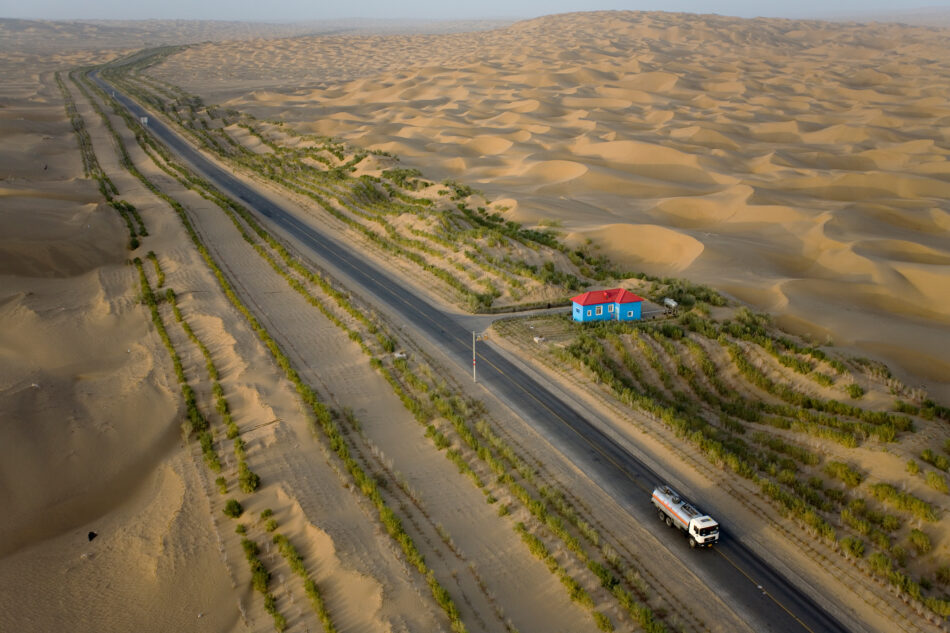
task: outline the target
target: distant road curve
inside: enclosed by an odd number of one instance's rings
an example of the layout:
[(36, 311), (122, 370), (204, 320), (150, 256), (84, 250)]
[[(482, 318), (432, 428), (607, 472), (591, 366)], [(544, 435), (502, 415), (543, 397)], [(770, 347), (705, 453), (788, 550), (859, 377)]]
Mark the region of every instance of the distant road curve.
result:
[[(720, 543), (710, 551), (692, 551), (679, 531), (666, 528), (659, 520), (649, 499), (654, 486), (664, 480), (585, 417), (487, 344), (478, 347), (478, 380), (572, 459), (575, 465), (607, 491), (629, 514), (642, 522), (650, 521), (657, 536), (667, 549), (662, 555), (676, 556), (694, 569), (724, 601), (741, 614), (751, 616), (750, 627), (761, 633), (848, 633), (859, 629), (849, 629), (737, 539), (729, 539), (729, 519), (684, 489), (680, 491), (715, 518), (724, 527)], [(309, 255), (339, 272), (359, 286), (355, 293), (378, 298), (378, 304), (399, 320), (413, 323), (431, 342), (464, 368), (472, 364), (471, 332), (463, 323), (463, 317), (442, 311), (376, 265), (352, 254), (352, 248), (302, 221), (202, 155), (195, 147), (153, 114), (93, 73), (92, 79), (137, 117), (148, 116), (148, 130), (222, 191), (234, 195), (258, 215), (291, 234), (310, 251)]]

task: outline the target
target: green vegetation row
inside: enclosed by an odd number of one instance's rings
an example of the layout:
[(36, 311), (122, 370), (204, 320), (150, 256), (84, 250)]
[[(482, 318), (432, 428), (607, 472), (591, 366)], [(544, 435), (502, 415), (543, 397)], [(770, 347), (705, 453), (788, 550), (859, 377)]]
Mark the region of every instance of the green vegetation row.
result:
[[(354, 307), (347, 296), (334, 288), (322, 277), (313, 273), (290, 255), (283, 246), (264, 230), (244, 208), (229, 201), (219, 200), (219, 206), (226, 212), (242, 235), (273, 268), (286, 279), (291, 286), (339, 327), (371, 357), (376, 367), (383, 373), (407, 408), (427, 424), (427, 434), (439, 448), (449, 447), (449, 439), (428, 420), (428, 406), (412, 396), (374, 354), (394, 351), (393, 340), (381, 330), (378, 324), (367, 317), (364, 311)], [(497, 474), (505, 471), (506, 467), (492, 457), (486, 447), (481, 447), (471, 430), (465, 426), (464, 417), (453, 413), (446, 403), (452, 401), (448, 397), (439, 401), (441, 407), (439, 412), (453, 420), (457, 430), (476, 455), (492, 463), (492, 470)], [(333, 300), (339, 309), (365, 328), (365, 332), (361, 333), (342, 322), (339, 317), (301, 283), (301, 279), (311, 283)], [(458, 449), (449, 449), (445, 455), (458, 466), (460, 471), (468, 474), (480, 488), (483, 484)], [(394, 367), (401, 378), (424, 393), (429, 392), (430, 387), (408, 371), (405, 361), (397, 361)], [(542, 521), (546, 520), (544, 506), (530, 496), (524, 488), (515, 485), (514, 494), (531, 506)], [(645, 622), (652, 622), (652, 616), (627, 593), (626, 604), (628, 609)], [(364, 333), (374, 334), (379, 343), (375, 350), (366, 345)], [(531, 473), (520, 461), (517, 469), (524, 473)], [(514, 484), (514, 480), (505, 479), (505, 483)], [(255, 237), (261, 238), (266, 245), (259, 243)], [(604, 616), (596, 616), (600, 622)], [(242, 220), (250, 229), (246, 230)], [(617, 592), (623, 597), (622, 589)]]
[[(773, 380), (748, 359), (752, 348), (757, 347), (786, 367), (795, 363), (782, 362), (781, 355), (793, 358), (810, 357), (809, 372), (822, 362), (837, 372), (842, 368), (820, 351), (771, 335), (761, 317), (740, 309), (734, 320), (721, 323), (688, 312), (676, 322), (627, 324), (612, 323), (574, 327), (574, 342), (558, 352), (558, 359), (590, 372), (626, 405), (649, 413), (702, 452), (712, 464), (726, 467), (751, 481), (787, 516), (792, 516), (825, 541), (856, 558), (863, 557), (866, 537), (876, 549), (874, 562), (887, 557), (895, 566), (882, 575), (898, 588), (940, 615), (950, 613), (950, 600), (923, 592), (931, 586), (930, 580), (914, 581), (900, 568), (906, 565), (908, 547), (923, 555), (931, 549), (921, 546), (926, 533), (912, 530), (904, 543), (894, 542), (893, 535), (904, 523), (896, 516), (873, 511), (857, 492), (864, 475), (844, 462), (829, 461), (822, 471), (814, 471), (822, 457), (801, 446), (772, 434), (752, 430), (764, 426), (827, 439), (852, 448), (872, 436), (882, 442), (894, 442), (901, 433), (913, 431), (913, 421), (907, 415), (868, 410), (850, 404), (803, 394), (784, 382)], [(932, 505), (882, 482), (869, 487), (870, 495), (901, 513), (929, 523), (938, 518)], [(706, 349), (720, 347), (753, 393), (758, 388), (779, 402), (769, 402), (767, 398), (753, 399), (723, 380), (729, 368), (714, 361)], [(848, 491), (826, 485), (820, 474), (843, 483)], [(883, 567), (869, 563), (870, 572), (877, 574)], [(839, 537), (840, 529), (851, 534)]]
[[(471, 209), (466, 201), (476, 193), (469, 187), (448, 180), (439, 194), (455, 203), (454, 208), (436, 210), (431, 199), (410, 195), (433, 184), (422, 180), (419, 171), (402, 168), (383, 169), (379, 176), (363, 175), (357, 178), (350, 175), (369, 153), (349, 148), (326, 137), (300, 136), (279, 123), (265, 125), (242, 113), (204, 105), (200, 99), (140, 73), (153, 62), (144, 57), (120, 70), (103, 71), (115, 83), (168, 116), (204, 148), (318, 203), (324, 210), (364, 235), (381, 249), (417, 265), (458, 292), (466, 305), (473, 310), (490, 310), (501, 295), (500, 282), (513, 299), (518, 300), (532, 283), (574, 292), (590, 282), (635, 275), (611, 269), (608, 259), (594, 256), (586, 248), (570, 249), (561, 243), (553, 231), (529, 229), (484, 208)], [(658, 293), (678, 299), (684, 306), (700, 300), (721, 306), (721, 295), (681, 280), (658, 279), (637, 273), (638, 278), (653, 280)], [(239, 127), (261, 141), (269, 151), (257, 152), (247, 149), (228, 132)], [(542, 267), (525, 261), (531, 252), (542, 252), (547, 260)], [(449, 266), (432, 264), (426, 256), (445, 261)], [(401, 218), (400, 227), (386, 220), (387, 216)], [(278, 137), (293, 140), (292, 146), (280, 143)], [(500, 249), (509, 255), (492, 254), (488, 249)], [(157, 58), (168, 51), (156, 51)], [(404, 218), (415, 218), (407, 225)]]
[[(235, 454), (238, 459), (238, 477), (240, 486), (245, 493), (251, 493), (259, 487), (261, 478), (246, 465), (245, 445), (239, 436), (239, 430), (232, 418), (222, 387), (218, 381), (218, 372), (208, 349), (199, 339), (180, 312), (174, 292), (169, 287), (166, 291), (165, 299), (172, 307), (173, 314), (185, 332), (202, 353), (205, 359), (207, 372), (212, 381), (217, 410), (228, 429), (228, 438), (233, 440)], [(176, 373), (180, 381), (184, 380), (184, 373), (180, 359), (169, 338), (157, 310), (158, 301), (150, 287), (140, 261), (135, 259), (143, 285), (143, 298), (152, 310), (153, 320), (172, 358)], [(220, 463), (214, 450), (210, 429), (197, 433), (209, 467), (216, 472), (220, 471)], [(322, 603), (316, 585), (308, 578), (305, 583), (305, 590), (315, 607), (322, 622), (329, 622), (328, 612)], [(281, 631), (287, 626), (284, 617), (278, 612), (274, 596), (263, 590), (266, 610), (273, 616), (276, 630)], [(191, 387), (185, 383), (183, 390), (192, 425), (192, 430), (196, 430), (195, 421), (204, 419), (197, 407)], [(259, 560), (255, 561), (253, 556), (248, 558), (252, 573), (252, 581), (258, 589), (263, 577), (270, 577)], [(223, 512), (233, 518), (238, 518), (244, 511), (237, 499), (228, 499)], [(165, 276), (155, 253), (150, 250), (148, 257), (154, 267), (159, 287), (164, 286)], [(227, 483), (223, 476), (215, 480), (222, 494), (227, 494)], [(110, 127), (117, 143), (122, 142)]]
[(117, 211), (126, 225), (130, 238), (128, 246), (130, 250), (135, 250), (140, 244), (139, 237), (148, 235), (145, 225), (137, 209), (130, 202), (114, 199), (119, 193), (114, 183), (102, 169), (96, 156), (91, 138), (85, 126), (85, 121), (79, 113), (71, 94), (62, 79), (59, 72), (55, 72), (55, 79), (60, 90), (66, 112), (77, 138), (86, 177), (95, 179), (98, 183), (99, 191), (110, 205)]
[[(352, 456), (333, 414), (320, 400), (311, 387), (304, 383), (287, 356), (238, 296), (195, 230), (183, 206), (177, 201), (160, 190), (131, 164), (130, 172), (141, 180), (150, 190), (169, 204), (175, 211), (195, 247), (217, 280), (225, 295), (246, 320), (288, 378), (294, 385), (300, 397), (312, 414), (317, 428), (322, 431), (332, 449), (337, 455), (356, 486), (376, 507), (380, 521), (386, 531), (402, 550), (408, 562), (422, 574), (434, 597), (446, 613), (455, 631), (460, 632), (466, 629), (452, 598), (428, 568), (423, 557), (403, 527), (399, 517), (385, 502), (374, 479), (368, 476)], [(92, 86), (104, 101), (111, 103), (114, 111), (125, 119), (146, 152), (159, 151), (145, 130), (124, 111), (121, 106), (101, 91)], [(173, 162), (169, 158), (165, 163)]]
[(273, 617), (275, 630), (282, 633), (287, 627), (286, 618), (277, 609), (275, 596), (269, 590), (271, 575), (259, 557), (260, 549), (256, 541), (244, 537), (242, 544), (246, 559), (251, 569), (252, 575), (252, 585), (255, 590), (262, 594), (266, 611)]
[(293, 572), (302, 579), (305, 592), (310, 600), (313, 608), (320, 620), (326, 633), (336, 633), (337, 630), (331, 619), (324, 600), (315, 582), (310, 578), (302, 559), (293, 545), (286, 536), (276, 533), (273, 537), (273, 541)]
[[(251, 226), (254, 233), (266, 239), (271, 247), (281, 255), (287, 265), (292, 266), (295, 271), (321, 286), (323, 290), (327, 292), (343, 305), (347, 312), (355, 316), (373, 331), (376, 326), (365, 318), (362, 312), (345, 303), (345, 299), (342, 294), (329, 288), (328, 284), (321, 278), (301, 269), (300, 264), (290, 258), (286, 251), (269, 236), (263, 230), (243, 208), (237, 208), (232, 204), (224, 202), (220, 206), (227, 211), (236, 211)], [(637, 604), (631, 595), (626, 601), (628, 609), (633, 610), (637, 617), (648, 623), (653, 621), (648, 609)], [(252, 236), (238, 224), (238, 227), (245, 239), (252, 243), (271, 265), (275, 266), (276, 262), (272, 257), (267, 256), (253, 240)], [(470, 468), (460, 462), (460, 453), (456, 451), (447, 451), (447, 455), (462, 469), (472, 472)], [(388, 337), (380, 339), (385, 350), (392, 351), (391, 341)], [(296, 278), (291, 278), (291, 285), (299, 291), (304, 292)], [(432, 434), (436, 442), (444, 442), (444, 436), (436, 432)], [(353, 331), (348, 329), (339, 320), (335, 320), (338, 326), (344, 327), (355, 341)], [(365, 352), (370, 353), (370, 351), (360, 340)], [(233, 221), (237, 222), (235, 215), (230, 213), (229, 214)], [(308, 295), (308, 300), (314, 303), (313, 297)], [(521, 496), (526, 498), (526, 493), (522, 491)], [(330, 315), (324, 307), (323, 313)], [(469, 435), (470, 441), (473, 441), (473, 436)], [(601, 616), (598, 621), (603, 621)], [(190, 180), (194, 185), (194, 179)], [(275, 270), (280, 271), (276, 266)], [(430, 426), (430, 431), (434, 430)], [(662, 625), (652, 625), (656, 627)]]
[(173, 290), (170, 288), (166, 290), (166, 301), (171, 307), (174, 317), (188, 337), (200, 351), (205, 361), (205, 367), (212, 384), (212, 392), (215, 399), (215, 408), (227, 430), (227, 438), (233, 441), (233, 449), (237, 462), (238, 480), (241, 490), (246, 493), (251, 493), (257, 490), (261, 483), (259, 475), (251, 470), (246, 461), (246, 445), (241, 437), (239, 428), (233, 419), (228, 401), (225, 396), (223, 388), (219, 381), (219, 373), (215, 365), (209, 349), (199, 338), (182, 314), (177, 303), (177, 298)]
[[(771, 353), (783, 364), (803, 373), (806, 368), (808, 372), (812, 371), (807, 361), (795, 360), (795, 357), (789, 354), (781, 354), (781, 352), (772, 352), (772, 350), (767, 350)], [(786, 450), (794, 452), (795, 446), (786, 444), (785, 446)], [(850, 391), (853, 398), (855, 395), (854, 389)], [(774, 440), (770, 440), (773, 446), (775, 445)], [(885, 425), (892, 420), (887, 420), (884, 423)], [(802, 492), (801, 490), (797, 491), (804, 494), (808, 491)], [(799, 458), (804, 457), (799, 452)], [(822, 382), (820, 379), (816, 379), (817, 382)], [(865, 430), (869, 427), (860, 427)]]
[[(451, 451), (446, 453), (450, 455), (450, 456), (453, 455), (454, 455)], [(245, 239), (247, 239), (247, 237), (245, 234)], [(272, 246), (273, 246), (273, 245), (272, 244)], [(273, 265), (273, 264), (272, 263), (272, 265)], [(411, 405), (410, 404), (410, 406), (411, 406)]]
[(216, 473), (221, 471), (221, 466), (219, 458), (213, 444), (213, 436), (207, 419), (201, 412), (198, 406), (195, 393), (188, 381), (179, 355), (167, 331), (158, 308), (158, 300), (153, 292), (140, 258), (136, 257), (133, 262), (139, 274), (142, 297), (142, 301), (149, 309), (152, 317), (152, 321), (169, 354), (185, 403), (188, 422), (188, 431), (196, 436), (202, 448), (206, 463), (211, 470)]

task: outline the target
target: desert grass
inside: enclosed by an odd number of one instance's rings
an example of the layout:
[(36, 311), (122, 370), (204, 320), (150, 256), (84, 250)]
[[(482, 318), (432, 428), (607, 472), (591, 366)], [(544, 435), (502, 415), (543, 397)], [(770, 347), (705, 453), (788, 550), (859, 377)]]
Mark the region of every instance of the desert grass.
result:
[[(662, 387), (650, 385), (651, 401), (636, 400), (697, 444), (713, 459), (759, 482), (762, 490), (788, 512), (833, 544), (837, 536), (828, 518), (844, 500), (840, 492), (802, 474), (815, 464), (816, 457), (792, 442), (776, 443), (761, 436), (746, 443), (741, 437), (750, 424), (760, 424), (832, 439), (847, 447), (869, 441), (894, 442), (903, 433), (911, 432), (914, 424), (909, 416), (870, 411), (832, 399), (803, 394), (787, 387), (760, 370), (761, 359), (771, 357), (777, 365), (809, 378), (822, 387), (836, 387), (843, 363), (826, 357), (823, 352), (768, 333), (759, 316), (741, 313), (735, 322), (718, 324), (689, 312), (689, 317), (637, 337), (636, 345), (649, 360), (649, 370)], [(336, 217), (363, 225), (371, 221), (384, 230), (372, 232), (397, 254), (447, 258), (444, 234), (415, 227), (411, 237), (393, 235), (394, 226), (385, 216), (411, 212), (392, 208), (377, 212), (375, 218), (364, 217), (363, 206), (384, 205), (385, 183), (358, 177), (350, 193), (341, 193), (337, 181), (344, 182), (366, 156), (348, 155), (346, 148), (325, 143), (315, 161), (328, 167), (318, 185), (298, 185)], [(698, 373), (687, 363), (670, 363), (660, 355), (693, 343), (698, 350), (721, 339), (734, 366), (751, 386), (767, 395), (761, 399), (728, 397), (704, 368)], [(470, 452), (477, 456), (483, 445), (469, 440), (474, 434), (455, 427), (455, 440), (429, 422), (431, 407), (414, 393), (412, 374), (395, 365), (386, 368), (378, 358), (376, 367), (392, 377), (391, 384), (417, 419), (431, 426), (433, 442), (458, 464), (464, 463), (477, 474), (465, 456)], [(461, 201), (474, 194), (464, 187), (446, 184), (446, 195), (454, 199), (469, 232), (477, 226), (488, 231), (480, 237), (510, 244), (519, 241), (505, 231), (518, 232), (522, 227), (501, 226), (488, 210), (471, 209)], [(717, 296), (670, 279), (652, 289), (654, 293), (672, 294), (675, 289), (683, 304), (719, 304)], [(222, 200), (221, 208), (230, 207), (250, 228), (244, 238), (255, 233), (263, 241), (258, 252), (270, 250), (272, 265), (283, 258), (291, 286), (315, 281), (296, 269), (292, 274), (290, 261), (233, 207)], [(520, 479), (512, 478), (510, 490), (539, 521), (546, 509), (542, 501), (530, 494), (519, 494), (528, 475), (515, 469)], [(704, 420), (701, 412), (675, 407), (677, 393), (690, 393), (720, 413), (715, 420)], [(603, 353), (602, 378), (635, 375), (632, 364), (615, 372), (607, 361), (615, 362), (609, 353)], [(392, 174), (389, 184), (413, 190), (422, 185), (417, 174)], [(344, 325), (366, 353), (373, 353), (360, 326)], [(572, 282), (555, 269), (543, 271), (554, 276), (552, 280), (569, 288)], [(492, 294), (495, 281), (489, 278), (479, 293), (468, 290), (479, 301), (477, 295)], [(629, 392), (651, 382), (634, 378), (630, 385), (618, 384)], [(196, 118), (203, 105), (192, 101), (186, 107)], [(270, 138), (264, 127), (254, 128), (259, 139)], [(461, 221), (455, 214), (441, 217), (450, 224)], [(559, 536), (572, 552), (571, 534)], [(208, 141), (208, 147), (221, 151), (225, 144)], [(479, 255), (473, 246), (468, 261), (476, 261)], [(377, 324), (371, 335), (382, 345)], [(271, 138), (266, 145), (273, 150), (280, 145)], [(853, 390), (842, 384), (839, 389), (850, 396)], [(887, 554), (899, 558), (895, 545)], [(396, 199), (405, 204), (406, 190)], [(896, 576), (903, 587), (911, 586)], [(432, 206), (420, 203), (420, 209)]]
[[(177, 214), (196, 249), (221, 286), (226, 297), (245, 318), (255, 333), (272, 355), (276, 364), (294, 385), (303, 402), (313, 414), (315, 429), (322, 432), (330, 448), (338, 457), (355, 485), (376, 507), (379, 520), (385, 530), (401, 549), (408, 563), (422, 575), (435, 600), (445, 612), (454, 631), (461, 632), (466, 630), (454, 601), (426, 564), (422, 555), (409, 535), (405, 530), (399, 517), (385, 502), (374, 479), (366, 474), (361, 465), (351, 456), (351, 452), (332, 412), (322, 403), (313, 389), (303, 381), (282, 349), (240, 299), (194, 228), (183, 205), (163, 192), (133, 166), (127, 165), (131, 173), (141, 180), (152, 192), (167, 202)], [(171, 159), (120, 106), (86, 79), (86, 84), (105, 102), (111, 104), (115, 112), (120, 115), (137, 135), (137, 139), (143, 147), (171, 175), (182, 178), (187, 171)], [(204, 185), (206, 196), (224, 206), (226, 198), (208, 185)], [(268, 603), (264, 606), (270, 611), (274, 604)], [(234, 440), (239, 447), (240, 437)]]
[[(610, 390), (623, 404), (645, 412), (697, 448), (712, 463), (753, 481), (784, 515), (796, 519), (802, 527), (841, 552), (857, 566), (883, 578), (939, 615), (947, 612), (950, 605), (939, 592), (926, 593), (933, 583), (924, 571), (940, 563), (915, 546), (900, 516), (931, 522), (938, 518), (934, 506), (887, 482), (874, 481), (852, 463), (826, 457), (807, 446), (804, 436), (830, 441), (848, 450), (868, 444), (895, 444), (914, 433), (915, 424), (905, 408), (896, 412), (874, 410), (807, 392), (792, 381), (779, 378), (784, 368), (804, 376), (822, 371), (839, 378), (825, 388), (849, 393), (847, 380), (865, 365), (860, 359), (835, 359), (823, 350), (805, 346), (771, 329), (766, 318), (739, 308), (729, 320), (720, 321), (691, 312), (665, 322), (582, 324), (567, 325), (566, 341), (552, 350), (550, 360), (580, 369)], [(931, 471), (934, 490), (943, 490), (936, 471)], [(875, 501), (891, 508), (895, 515), (873, 508)], [(882, 573), (882, 559), (890, 560), (894, 568)], [(918, 551), (917, 561), (908, 561), (908, 548)], [(906, 565), (921, 570), (915, 581)], [(870, 547), (875, 555), (873, 564), (864, 554)], [(931, 450), (926, 456), (939, 464), (936, 453)]]
[[(343, 293), (330, 289), (326, 280), (305, 269), (278, 243), (261, 228), (245, 209), (215, 194), (206, 191), (206, 196), (219, 202), (218, 206), (228, 214), (244, 236), (272, 266), (287, 278), (289, 284), (299, 292), (308, 294), (310, 303), (326, 314), (334, 313), (305, 289), (304, 282), (309, 282), (325, 290), (343, 311), (368, 330), (361, 333), (337, 317), (331, 320), (346, 331), (353, 340), (359, 342), (365, 353), (373, 354), (364, 335), (369, 334), (376, 340), (373, 344), (376, 349), (392, 349), (391, 337), (381, 333), (377, 324), (365, 316), (363, 311), (348, 305), (349, 300)], [(473, 431), (464, 425), (463, 417), (451, 410), (459, 403), (447, 394), (436, 400), (436, 411), (452, 419), (455, 432), (459, 433), (472, 456), (467, 458), (461, 448), (451, 448), (445, 451), (448, 458), (480, 488), (483, 484), (468, 460), (479, 455), (486, 458), (490, 451), (481, 447)], [(502, 479), (555, 537), (567, 541), (572, 551), (579, 554), (585, 566), (592, 562), (578, 540), (545, 510), (544, 502), (534, 497), (511, 477)], [(620, 603), (633, 617), (657, 630), (664, 630), (662, 623), (656, 622), (649, 608), (633, 598), (633, 594), (617, 586), (613, 593), (620, 596)], [(419, 416), (426, 415), (428, 407), (415, 397), (397, 387), (401, 382), (374, 357), (376, 367), (387, 376), (397, 393), (410, 410)], [(402, 368), (400, 377), (423, 391), (428, 390), (416, 376)], [(383, 513), (383, 519), (388, 530), (398, 536), (401, 526), (391, 515)], [(430, 434), (437, 446), (447, 447), (447, 437), (429, 424)], [(360, 485), (364, 492), (374, 496), (374, 481), (363, 479)], [(447, 610), (446, 594), (433, 590), (433, 595)], [(562, 574), (561, 581), (569, 590), (580, 586), (575, 579), (570, 582)], [(594, 616), (598, 626), (604, 626), (604, 615)], [(205, 184), (191, 176), (187, 181), (192, 185)], [(331, 434), (331, 447), (335, 440)], [(496, 460), (495, 469), (500, 468)], [(522, 474), (528, 473), (523, 467)], [(427, 574), (427, 579), (435, 577)], [(169, 169), (170, 174), (177, 170)]]
[[(357, 231), (380, 250), (416, 266), (454, 291), (464, 307), (480, 311), (510, 310), (514, 302), (523, 307), (565, 303), (567, 293), (576, 292), (593, 282), (602, 283), (631, 277), (663, 287), (664, 294), (689, 307), (698, 302), (721, 306), (725, 300), (712, 290), (681, 280), (663, 279), (617, 270), (605, 257), (594, 255), (587, 247), (568, 248), (551, 227), (528, 228), (506, 219), (472, 187), (449, 180), (440, 186), (423, 179), (421, 172), (393, 166), (364, 166), (368, 158), (396, 160), (393, 156), (353, 148), (324, 137), (298, 135), (279, 122), (262, 122), (239, 112), (206, 105), (198, 98), (148, 76), (142, 71), (171, 53), (162, 48), (103, 74), (129, 93), (163, 113), (198, 144), (236, 166), (251, 171), (314, 202), (328, 214)], [(236, 127), (246, 131), (269, 151), (256, 151), (244, 146), (231, 134)]]

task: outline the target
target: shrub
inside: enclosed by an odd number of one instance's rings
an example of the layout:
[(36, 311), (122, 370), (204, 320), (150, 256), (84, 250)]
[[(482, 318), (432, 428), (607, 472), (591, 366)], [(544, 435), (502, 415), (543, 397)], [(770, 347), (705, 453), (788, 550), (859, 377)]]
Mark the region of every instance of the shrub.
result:
[(920, 456), (923, 461), (941, 470), (946, 471), (950, 468), (950, 459), (946, 456), (935, 453), (929, 448), (923, 451)]
[(915, 475), (919, 473), (920, 469), (919, 464), (915, 460), (911, 459), (906, 463), (906, 469), (909, 474)]
[(863, 479), (863, 475), (846, 464), (842, 462), (832, 461), (826, 464), (824, 471), (829, 476), (843, 481), (845, 485), (852, 488), (860, 484)]
[(916, 415), (920, 414), (920, 408), (916, 406), (902, 401), (898, 399), (895, 402), (895, 410), (899, 412), (912, 415)]
[(611, 632), (615, 630), (612, 622), (608, 616), (600, 612), (596, 611), (593, 614), (595, 622), (599, 630), (607, 632)]
[(871, 492), (874, 497), (899, 509), (910, 513), (920, 519), (933, 522), (937, 520), (936, 512), (932, 505), (908, 493), (898, 490), (892, 485), (885, 483), (879, 483), (871, 486)]
[(890, 532), (893, 532), (900, 528), (900, 520), (897, 516), (889, 514), (884, 514), (881, 518), (880, 524), (883, 530)]
[(233, 442), (233, 447), (235, 455), (239, 460), (243, 461), (246, 456), (246, 444), (242, 438), (236, 437)]
[(244, 461), (239, 462), (239, 481), (241, 489), (246, 493), (250, 493), (256, 491), (260, 485), (260, 476), (249, 469)]
[(856, 558), (860, 558), (864, 556), (865, 546), (863, 540), (853, 537), (847, 537), (841, 541), (841, 547), (850, 555)]
[(928, 553), (932, 548), (931, 540), (927, 534), (919, 529), (914, 529), (910, 532), (909, 541), (911, 545), (916, 551), (918, 555), (922, 555)]
[(251, 562), (252, 568), (252, 585), (254, 589), (262, 593), (266, 593), (271, 578), (270, 574), (260, 561), (256, 557), (254, 562)]
[(227, 501), (224, 508), (224, 513), (228, 516), (232, 518), (236, 518), (242, 515), (244, 511), (243, 506), (236, 500), (232, 498)]
[(824, 386), (829, 387), (834, 384), (834, 379), (830, 376), (826, 374), (816, 371), (811, 374), (815, 381)]
[(934, 489), (945, 494), (949, 491), (947, 482), (944, 476), (940, 475), (937, 471), (928, 471), (925, 477), (927, 484)]
[(894, 560), (900, 568), (906, 565), (907, 554), (906, 549), (900, 545), (896, 545), (891, 548), (890, 552)]
[(872, 570), (876, 575), (886, 576), (892, 570), (892, 561), (887, 555), (881, 552), (874, 552), (868, 559)]
[(852, 399), (857, 399), (862, 397), (865, 393), (864, 388), (860, 385), (856, 383), (851, 383), (846, 387), (846, 391)]
[(268, 532), (273, 532), (277, 529), (278, 525), (277, 521), (274, 519), (268, 519), (265, 524), (265, 530)]

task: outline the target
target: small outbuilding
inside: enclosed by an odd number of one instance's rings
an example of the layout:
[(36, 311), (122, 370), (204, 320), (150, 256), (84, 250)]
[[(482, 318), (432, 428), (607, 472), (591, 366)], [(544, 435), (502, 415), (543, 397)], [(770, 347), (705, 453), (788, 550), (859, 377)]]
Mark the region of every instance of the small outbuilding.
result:
[(573, 308), (572, 315), (574, 321), (583, 322), (613, 320), (628, 321), (641, 319), (643, 298), (624, 289), (617, 288), (613, 289), (589, 291), (572, 298)]

